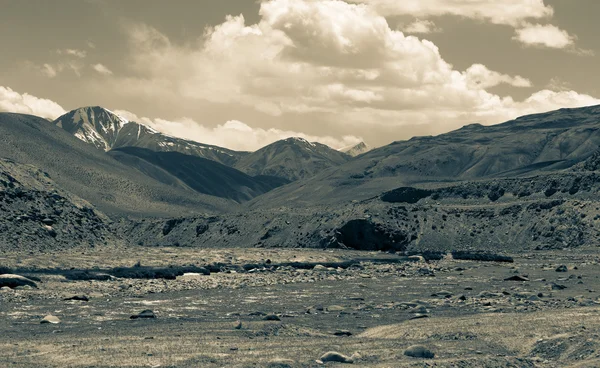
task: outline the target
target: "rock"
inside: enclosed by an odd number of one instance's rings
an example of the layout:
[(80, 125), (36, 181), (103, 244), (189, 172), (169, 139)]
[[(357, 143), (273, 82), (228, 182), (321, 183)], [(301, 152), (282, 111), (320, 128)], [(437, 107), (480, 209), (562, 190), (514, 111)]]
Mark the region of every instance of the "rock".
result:
[(417, 358), (423, 358), (430, 359), (434, 358), (435, 354), (430, 350), (423, 346), (419, 345), (413, 345), (415, 346), (411, 346), (404, 351), (404, 355)]
[(408, 260), (414, 262), (426, 262), (425, 258), (422, 256), (417, 255), (413, 255), (408, 257)]
[(554, 290), (563, 290), (567, 288), (566, 286), (559, 284), (553, 282), (552, 284), (551, 282), (551, 289)]
[(274, 314), (269, 314), (271, 315), (267, 315), (262, 319), (265, 321), (279, 321), (281, 320), (280, 317)]
[(320, 364), (328, 362), (337, 362), (350, 364), (354, 363), (355, 358), (356, 354), (349, 357), (340, 353), (332, 351), (331, 351), (322, 355), (318, 361)]
[(425, 318), (429, 318), (430, 317), (426, 314), (416, 313), (415, 315), (410, 318), (410, 320), (421, 319)]
[(63, 299), (63, 300), (68, 301), (72, 300), (77, 301), (89, 301), (89, 299), (87, 296), (83, 295), (76, 295), (74, 296), (68, 297)]
[(61, 322), (59, 318), (55, 316), (51, 315), (46, 315), (40, 322), (40, 324), (58, 324)]
[(431, 296), (438, 297), (450, 298), (453, 294), (451, 292), (444, 290), (437, 292), (431, 295)]
[(342, 306), (336, 305), (330, 305), (332, 306), (328, 306), (327, 309), (328, 312), (337, 312), (344, 311), (346, 308)]
[(567, 272), (568, 270), (567, 266), (565, 265), (561, 265), (559, 266), (554, 270), (557, 272)]
[(333, 333), (336, 336), (351, 336), (353, 335), (352, 332), (351, 332), (347, 330), (338, 330)]
[(156, 318), (156, 317), (155, 313), (151, 310), (145, 310), (136, 315), (133, 315), (129, 318), (132, 319), (152, 319)]
[(327, 267), (326, 267), (322, 265), (318, 264), (313, 267), (313, 270), (318, 271), (326, 271), (328, 270)]
[(530, 280), (527, 277), (519, 275), (515, 275), (504, 279), (504, 281), (514, 281), (525, 282)]
[(238, 329), (242, 329), (243, 326), (241, 321), (237, 321), (237, 323), (234, 328), (240, 330)]
[(19, 275), (13, 274), (2, 274), (0, 277), (0, 287), (8, 287), (13, 289), (20, 286), (29, 286), (37, 289), (37, 284), (32, 280), (28, 278)]

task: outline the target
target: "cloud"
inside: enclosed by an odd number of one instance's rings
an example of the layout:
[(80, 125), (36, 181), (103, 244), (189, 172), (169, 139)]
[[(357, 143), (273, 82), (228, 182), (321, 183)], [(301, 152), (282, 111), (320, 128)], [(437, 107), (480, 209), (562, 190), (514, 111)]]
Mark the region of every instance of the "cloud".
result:
[(575, 37), (568, 34), (569, 33), (553, 25), (528, 24), (521, 28), (516, 30), (516, 34), (513, 38), (524, 45), (529, 46), (545, 47), (558, 49), (562, 49), (573, 46), (575, 41)]
[(425, 34), (441, 32), (441, 29), (438, 28), (433, 21), (427, 20), (420, 20), (418, 19), (413, 22), (403, 27), (402, 26), (402, 30), (407, 33), (414, 34)]
[(528, 103), (541, 109), (562, 107), (558, 102), (574, 106), (597, 103), (595, 98), (572, 91), (562, 91), (568, 95), (549, 95), (555, 102), (544, 105), (536, 101), (540, 91), (521, 101), (492, 93), (487, 89), (503, 84), (514, 87), (533, 87), (528, 79), (492, 70), (481, 64), (475, 64), (465, 70), (458, 70), (445, 61), (435, 43), (391, 29), (386, 19), (369, 6), (332, 0), (268, 0), (261, 4), (259, 22), (247, 25), (243, 16), (230, 16), (222, 23), (206, 30), (195, 43), (177, 44), (155, 29), (142, 24), (129, 24), (130, 55), (127, 64), (137, 76), (126, 78), (111, 78), (109, 89), (130, 96), (143, 95), (150, 99), (165, 101), (183, 106), (199, 101), (235, 106), (243, 106), (277, 118), (281, 121), (280, 131), (301, 131), (298, 124), (284, 128), (288, 116), (309, 118), (314, 127), (318, 123), (325, 131), (357, 136), (373, 136), (378, 132), (398, 132), (398, 138), (408, 136), (411, 132), (400, 128), (404, 126), (429, 126), (431, 133), (439, 133), (472, 122), (487, 124), (498, 123), (532, 111)]
[(61, 49), (57, 50), (58, 55), (63, 55), (72, 56), (78, 58), (84, 58), (87, 56), (87, 52), (83, 50), (73, 49)]
[(103, 75), (112, 75), (113, 73), (112, 71), (102, 64), (98, 63), (94, 65), (91, 66), (97, 72)]
[(95, 43), (91, 41), (88, 40), (86, 43), (86, 46), (91, 49), (95, 49), (96, 47)]
[(53, 101), (36, 97), (28, 94), (27, 93), (21, 94), (10, 89), (12, 88), (0, 86), (0, 111), (28, 114), (34, 115), (50, 119), (54, 119), (65, 113), (65, 110), (59, 105)]
[(44, 75), (50, 78), (52, 78), (56, 77), (57, 73), (58, 73), (56, 69), (52, 66), (51, 65), (46, 63), (45, 65), (44, 63), (40, 69), (40, 70)]
[(254, 128), (238, 120), (231, 120), (214, 127), (207, 127), (189, 118), (184, 118), (173, 121), (158, 118), (154, 119), (140, 117), (133, 113), (123, 110), (116, 110), (115, 113), (129, 120), (147, 125), (159, 131), (172, 136), (193, 140), (207, 144), (215, 145), (241, 151), (254, 151), (279, 140), (294, 137), (300, 137), (312, 142), (319, 142), (336, 149), (355, 145), (361, 142), (361, 138), (354, 136), (345, 136), (338, 138), (327, 136), (316, 136), (294, 131), (272, 128), (268, 129)]
[(485, 65), (479, 64), (474, 64), (463, 73), (469, 88), (476, 89), (478, 88), (485, 89), (496, 86), (503, 83), (511, 85), (515, 87), (531, 87), (532, 85), (530, 81), (520, 76), (512, 76), (492, 71), (488, 69)]
[(482, 20), (497, 24), (516, 26), (528, 19), (538, 19), (551, 17), (554, 11), (552, 7), (545, 5), (543, 0), (419, 0), (347, 0), (351, 2), (365, 4), (374, 9), (380, 14), (387, 16), (402, 15), (411, 15), (419, 18), (450, 15)]

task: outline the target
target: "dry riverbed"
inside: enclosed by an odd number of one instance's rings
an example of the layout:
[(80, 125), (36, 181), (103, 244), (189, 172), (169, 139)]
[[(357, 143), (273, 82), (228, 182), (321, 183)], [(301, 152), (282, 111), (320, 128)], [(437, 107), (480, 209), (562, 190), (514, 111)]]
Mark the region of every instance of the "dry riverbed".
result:
[[(540, 252), (515, 256), (515, 263), (460, 261), (447, 257), (438, 261), (398, 261), (394, 255), (350, 251), (237, 249), (217, 250), (198, 250), (183, 248), (142, 248), (126, 251), (57, 254), (1, 255), (0, 265), (31, 275), (38, 287), (1, 288), (0, 297), (0, 367), (313, 367), (351, 364), (362, 367), (587, 367), (600, 365), (600, 275), (599, 258), (592, 252)], [(130, 267), (136, 264), (157, 267), (216, 264), (237, 265), (257, 264), (255, 268), (225, 267), (209, 274), (188, 274), (172, 279), (137, 279), (110, 277), (105, 280), (69, 280), (57, 270)], [(434, 354), (433, 358), (413, 357), (403, 354), (412, 345), (421, 345)], [(320, 358), (329, 350), (348, 356), (349, 363), (319, 362)], [(335, 268), (318, 264), (364, 260)], [(304, 262), (312, 267), (276, 266), (288, 262)], [(129, 318), (149, 309), (155, 318)], [(48, 315), (58, 317), (59, 323), (39, 323)], [(65, 300), (75, 296), (85, 300)]]

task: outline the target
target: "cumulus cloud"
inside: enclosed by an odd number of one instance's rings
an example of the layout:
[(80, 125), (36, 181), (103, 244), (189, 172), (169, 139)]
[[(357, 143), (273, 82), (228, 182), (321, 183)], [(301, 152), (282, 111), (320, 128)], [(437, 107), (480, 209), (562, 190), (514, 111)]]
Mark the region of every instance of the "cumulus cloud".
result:
[(65, 110), (55, 102), (50, 100), (36, 97), (26, 93), (21, 94), (8, 87), (0, 86), (0, 111), (28, 114), (50, 119), (54, 119), (65, 113)]
[(115, 113), (129, 120), (147, 125), (159, 131), (172, 136), (193, 140), (204, 143), (242, 151), (254, 151), (276, 141), (292, 137), (300, 137), (312, 142), (319, 142), (336, 149), (358, 144), (363, 139), (353, 136), (345, 136), (338, 138), (327, 136), (318, 136), (310, 135), (299, 132), (272, 128), (268, 129), (254, 128), (238, 120), (228, 121), (215, 127), (207, 127), (189, 118), (184, 118), (173, 121), (158, 118), (152, 119), (145, 117), (140, 117), (133, 113), (123, 110), (116, 110)]
[(425, 34), (441, 32), (441, 29), (438, 28), (433, 21), (427, 20), (420, 20), (418, 19), (413, 22), (401, 28), (404, 32), (412, 34)]
[(485, 65), (479, 64), (474, 64), (463, 73), (466, 79), (469, 88), (474, 89), (480, 88), (485, 89), (496, 86), (503, 83), (511, 85), (515, 87), (531, 87), (532, 85), (529, 80), (520, 76), (512, 76), (489, 70)]
[(102, 64), (98, 63), (91, 66), (97, 72), (100, 74), (105, 75), (112, 75), (113, 73), (112, 71)]
[[(552, 100), (545, 105), (537, 101), (541, 91), (522, 101), (490, 93), (489, 88), (502, 84), (518, 87), (533, 87), (528, 79), (492, 70), (478, 63), (464, 70), (458, 70), (444, 60), (435, 44), (390, 28), (386, 19), (369, 6), (334, 0), (269, 0), (261, 3), (259, 23), (247, 25), (243, 16), (230, 16), (222, 23), (206, 30), (197, 43), (178, 45), (155, 29), (145, 25), (129, 25), (131, 53), (128, 65), (140, 76), (113, 80), (112, 90), (133, 95), (143, 94), (152, 98), (172, 101), (174, 93), (182, 101), (200, 100), (235, 106), (243, 105), (265, 114), (281, 118), (283, 125), (288, 115), (317, 117), (328, 130), (351, 135), (368, 135), (379, 129), (389, 132), (393, 127), (430, 125), (435, 134), (470, 122), (497, 123), (530, 112), (528, 104), (543, 109), (579, 106), (596, 103), (597, 99), (571, 91), (564, 91), (559, 95), (546, 95)], [(491, 4), (493, 8), (500, 9), (489, 1), (471, 2)], [(503, 17), (490, 15), (486, 16), (499, 21)], [(551, 14), (547, 7), (538, 14)], [(399, 134), (410, 134), (399, 129)], [(292, 132), (302, 129), (290, 128)]]
[(553, 48), (560, 49), (566, 48), (574, 45), (575, 37), (568, 34), (569, 33), (553, 25), (528, 24), (521, 28), (516, 30), (516, 35), (512, 38), (527, 46), (532, 46)]
[(451, 15), (488, 21), (493, 23), (516, 26), (528, 19), (534, 19), (547, 18), (553, 16), (553, 8), (544, 4), (543, 0), (418, 0), (348, 0), (352, 2), (365, 4), (377, 10), (379, 14), (388, 16), (395, 15), (412, 15), (420, 18), (447, 15)]

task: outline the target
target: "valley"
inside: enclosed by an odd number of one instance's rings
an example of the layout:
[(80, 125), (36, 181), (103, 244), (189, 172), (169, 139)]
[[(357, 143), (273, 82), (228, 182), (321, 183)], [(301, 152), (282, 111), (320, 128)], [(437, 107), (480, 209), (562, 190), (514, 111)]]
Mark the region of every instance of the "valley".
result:
[(599, 295), (600, 181), (598, 170), (600, 115), (599, 107), (553, 111), (489, 127), (470, 126), (435, 137), (416, 138), (363, 152), (364, 143), (348, 154), (295, 137), (279, 141), (255, 152), (237, 152), (167, 136), (98, 107), (76, 109), (53, 122), (29, 115), (0, 113), (0, 329), (0, 366), (13, 367), (311, 367), (351, 364), (362, 367), (585, 367), (599, 364), (597, 340)]

